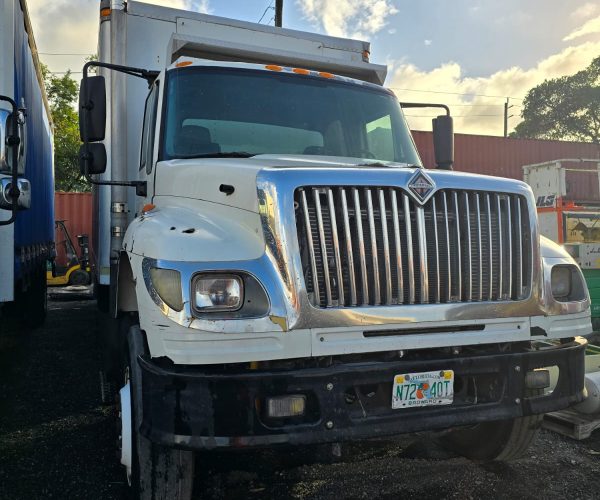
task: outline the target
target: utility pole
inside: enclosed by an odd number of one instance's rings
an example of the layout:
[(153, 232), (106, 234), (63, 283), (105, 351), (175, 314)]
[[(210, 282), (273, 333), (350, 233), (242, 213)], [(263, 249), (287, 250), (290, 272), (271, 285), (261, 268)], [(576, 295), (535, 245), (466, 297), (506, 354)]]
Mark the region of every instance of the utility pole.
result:
[(505, 103), (504, 104), (504, 137), (506, 138), (508, 135), (508, 119), (515, 115), (508, 115), (508, 110), (514, 106), (508, 104), (510, 99), (508, 96)]
[(282, 27), (283, 4), (283, 0), (276, 0), (275, 5), (275, 26), (278, 27)]

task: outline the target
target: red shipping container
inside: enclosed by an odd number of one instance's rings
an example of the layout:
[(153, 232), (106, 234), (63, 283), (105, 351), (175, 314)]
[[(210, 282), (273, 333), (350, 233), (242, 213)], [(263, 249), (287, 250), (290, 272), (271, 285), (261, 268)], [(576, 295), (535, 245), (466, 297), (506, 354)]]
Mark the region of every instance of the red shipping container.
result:
[[(600, 159), (600, 145), (589, 143), (527, 139), (518, 139), (488, 136), (460, 134), (455, 134), (455, 170), (524, 180), (522, 167), (525, 165), (560, 159)], [(569, 199), (597, 199), (598, 193), (598, 182), (590, 182), (589, 174), (580, 176), (573, 176), (569, 188)], [(425, 167), (430, 168), (435, 168), (432, 133), (421, 131), (413, 131), (414, 138)], [(575, 167), (573, 163), (568, 167)]]
[[(76, 252), (80, 255), (80, 250), (77, 241), (77, 236), (87, 234), (90, 239), (90, 249), (94, 247), (91, 246), (92, 232), (92, 193), (66, 192), (55, 192), (55, 219), (65, 221), (65, 225), (75, 247)], [(64, 250), (57, 245), (57, 260), (65, 257), (60, 253)]]

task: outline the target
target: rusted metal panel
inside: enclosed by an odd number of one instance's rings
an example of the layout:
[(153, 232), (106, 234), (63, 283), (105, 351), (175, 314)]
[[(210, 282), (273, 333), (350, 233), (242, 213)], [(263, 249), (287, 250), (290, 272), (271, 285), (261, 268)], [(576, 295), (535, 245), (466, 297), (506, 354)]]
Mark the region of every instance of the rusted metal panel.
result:
[(68, 231), (73, 240), (73, 244), (77, 246), (76, 236), (82, 234), (87, 234), (92, 239), (92, 195), (89, 193), (55, 192), (55, 216), (56, 220), (64, 220)]
[[(576, 142), (521, 139), (461, 134), (455, 134), (455, 170), (519, 179), (523, 179), (522, 166), (563, 158), (575, 158), (600, 159), (600, 145)], [(598, 200), (598, 182), (590, 182), (590, 174), (568, 176), (568, 199)], [(435, 168), (432, 133), (421, 131), (413, 131), (414, 139), (424, 164), (428, 168)]]

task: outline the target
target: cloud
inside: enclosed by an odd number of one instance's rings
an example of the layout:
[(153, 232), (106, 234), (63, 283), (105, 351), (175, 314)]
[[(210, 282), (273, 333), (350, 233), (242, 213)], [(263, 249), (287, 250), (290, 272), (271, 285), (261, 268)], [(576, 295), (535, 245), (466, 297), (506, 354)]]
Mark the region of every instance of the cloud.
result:
[(428, 39), (425, 39), (424, 41), (424, 45), (427, 46), (431, 46), (432, 44), (432, 40)]
[(323, 28), (328, 35), (341, 37), (364, 38), (381, 30), (387, 23), (388, 17), (395, 14), (399, 11), (393, 4), (391, 0), (297, 0), (296, 2), (303, 14), (310, 22)]
[[(401, 101), (420, 102), (439, 102), (448, 104), (455, 119), (455, 128), (456, 132), (496, 135), (501, 135), (503, 131), (503, 106), (507, 96), (516, 97), (509, 102), (515, 107), (510, 109), (510, 114), (516, 115), (509, 120), (509, 131), (519, 122), (521, 98), (525, 96), (528, 90), (548, 79), (574, 73), (586, 67), (600, 52), (600, 41), (584, 43), (566, 48), (559, 52), (538, 62), (535, 66), (528, 68), (515, 67), (507, 68), (485, 77), (468, 77), (464, 75), (461, 66), (455, 62), (449, 62), (429, 71), (425, 71), (412, 64), (397, 62), (392, 64), (386, 85), (393, 90)], [(431, 117), (437, 115), (435, 111), (411, 109), (407, 111), (407, 117), (411, 128), (422, 130), (431, 130)], [(405, 89), (417, 90), (429, 92), (413, 92)]]
[(597, 3), (587, 2), (576, 9), (571, 13), (571, 17), (575, 19), (582, 20), (586, 20), (600, 11), (600, 7)]
[[(99, 0), (79, 0), (75, 3), (71, 0), (54, 0), (50, 3), (46, 0), (28, 0), (28, 6), (32, 21), (34, 34), (39, 51), (43, 53), (72, 53), (93, 54), (97, 52), (99, 15)], [(41, 60), (49, 66), (52, 71), (62, 71), (69, 69), (80, 72), (85, 56), (49, 56), (42, 53)], [(154, 4), (206, 13), (211, 13), (210, 0), (151, 0)]]
[(145, 3), (150, 3), (159, 5), (169, 7), (197, 12), (202, 13), (208, 14), (212, 13), (209, 0), (138, 0)]
[(564, 36), (563, 41), (570, 41), (583, 36), (600, 33), (600, 16), (596, 17), (587, 21), (581, 26), (573, 31), (565, 37)]

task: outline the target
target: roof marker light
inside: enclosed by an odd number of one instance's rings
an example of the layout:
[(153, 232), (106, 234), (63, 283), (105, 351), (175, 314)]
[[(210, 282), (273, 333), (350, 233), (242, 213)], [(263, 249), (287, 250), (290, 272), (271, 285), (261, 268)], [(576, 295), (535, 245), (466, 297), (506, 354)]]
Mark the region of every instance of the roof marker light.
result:
[(331, 73), (325, 72), (319, 72), (318, 75), (324, 78), (335, 78), (335, 75)]
[(311, 73), (309, 70), (300, 68), (293, 68), (292, 71), (297, 74), (308, 75)]
[(272, 71), (281, 71), (284, 69), (280, 66), (276, 65), (266, 65), (265, 68)]
[(188, 66), (193, 64), (193, 61), (182, 61), (177, 63), (176, 62), (176, 67), (183, 67)]

